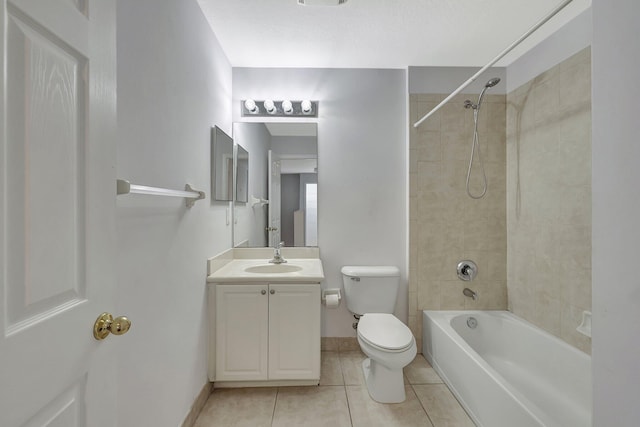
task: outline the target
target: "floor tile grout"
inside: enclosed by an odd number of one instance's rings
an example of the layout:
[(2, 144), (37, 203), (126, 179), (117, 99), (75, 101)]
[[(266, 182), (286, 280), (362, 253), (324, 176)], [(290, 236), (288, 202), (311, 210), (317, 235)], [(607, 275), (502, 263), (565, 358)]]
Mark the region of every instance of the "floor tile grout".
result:
[[(318, 388), (333, 388), (336, 398), (341, 394), (338, 390), (342, 389), (346, 410), (343, 414), (342, 423), (338, 423), (335, 427), (349, 426), (354, 427), (355, 423), (363, 423), (361, 411), (362, 399), (372, 399), (368, 393), (361, 369), (361, 359), (365, 359), (366, 355), (360, 351), (354, 350), (347, 350), (343, 351), (323, 351), (327, 354), (334, 353), (330, 356), (333, 360), (326, 366), (333, 370), (330, 377), (324, 378), (333, 378), (332, 383), (342, 380), (342, 384), (330, 384), (322, 385), (318, 384)], [(428, 363), (424, 364), (423, 360), (411, 361), (412, 366), (410, 371), (412, 379), (404, 371), (405, 386), (407, 390), (407, 400), (417, 399), (417, 403), (409, 404), (417, 417), (420, 412), (421, 425), (428, 425), (436, 427), (433, 416), (439, 419), (438, 410), (433, 414), (429, 414), (424, 402), (419, 396), (416, 387), (443, 385), (448, 388), (443, 382), (436, 383), (429, 382), (435, 380), (431, 371), (426, 369), (433, 369)], [(275, 395), (271, 412), (271, 418), (269, 424), (268, 412), (264, 413), (263, 425), (275, 426), (276, 417), (279, 413), (278, 404), (289, 405), (287, 393), (279, 393), (285, 389), (281, 387), (275, 387)], [(282, 414), (279, 414), (279, 424), (283, 423)], [(379, 403), (372, 403), (376, 409)], [(340, 369), (339, 376), (334, 370)], [(420, 353), (416, 358), (424, 358)], [(350, 380), (351, 384), (347, 384), (347, 376)], [(318, 390), (321, 395), (329, 391), (322, 392)], [(454, 395), (457, 404), (461, 406)], [(409, 392), (414, 394), (409, 397)], [(351, 396), (348, 394), (351, 389)]]
[(270, 425), (273, 426), (274, 421), (275, 417), (275, 413), (277, 404), (278, 397), (280, 389), (280, 387), (277, 387), (276, 390), (276, 396), (275, 396), (273, 408), (271, 421)]
[(435, 425), (424, 405), (422, 401), (418, 396), (417, 392), (415, 391), (414, 384), (410, 384), (410, 386), (412, 390), (416, 396), (416, 398), (421, 406), (427, 417), (432, 427), (436, 426)]
[(344, 389), (346, 398), (348, 413), (349, 411), (349, 416), (351, 427), (353, 427), (353, 419), (351, 411), (351, 405), (349, 401), (349, 396), (347, 392), (347, 388), (346, 385), (344, 385)]

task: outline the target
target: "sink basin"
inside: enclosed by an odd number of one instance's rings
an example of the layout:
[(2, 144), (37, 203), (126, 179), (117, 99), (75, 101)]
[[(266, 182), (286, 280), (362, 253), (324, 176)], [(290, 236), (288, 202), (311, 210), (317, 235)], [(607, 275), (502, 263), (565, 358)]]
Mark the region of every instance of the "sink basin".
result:
[(302, 270), (302, 267), (294, 265), (284, 264), (268, 264), (264, 265), (258, 265), (245, 268), (244, 271), (249, 273), (262, 274), (277, 274), (297, 272)]

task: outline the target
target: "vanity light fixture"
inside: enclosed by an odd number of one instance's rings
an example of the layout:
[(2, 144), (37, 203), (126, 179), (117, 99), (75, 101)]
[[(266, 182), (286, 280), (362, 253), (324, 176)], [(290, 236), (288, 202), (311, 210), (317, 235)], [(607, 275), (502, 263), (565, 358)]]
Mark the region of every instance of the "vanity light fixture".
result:
[(288, 115), (293, 113), (293, 106), (291, 102), (292, 101), (286, 100), (282, 102), (282, 109), (284, 113)]
[(265, 100), (263, 104), (264, 106), (265, 111), (269, 114), (273, 114), (277, 113), (277, 110), (275, 104), (272, 100)]
[(318, 112), (319, 102), (310, 100), (299, 100), (295, 101), (289, 100), (284, 100), (280, 101), (271, 99), (263, 100), (246, 99), (241, 101), (241, 113), (243, 117), (307, 117), (318, 117)]
[(247, 111), (248, 113), (253, 114), (258, 113), (258, 108), (255, 101), (252, 99), (248, 99), (244, 101), (244, 107)]
[(307, 100), (303, 100), (302, 102), (301, 100), (301, 109), (302, 113), (307, 115), (311, 113), (312, 111), (312, 105), (311, 101)]

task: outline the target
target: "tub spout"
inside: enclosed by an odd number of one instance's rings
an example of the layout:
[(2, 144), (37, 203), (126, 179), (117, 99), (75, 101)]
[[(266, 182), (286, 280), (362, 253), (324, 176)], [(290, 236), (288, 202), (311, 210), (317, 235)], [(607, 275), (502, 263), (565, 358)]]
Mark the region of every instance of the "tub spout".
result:
[(477, 293), (474, 291), (468, 288), (464, 288), (463, 293), (465, 296), (470, 297), (475, 301), (476, 299), (477, 301)]

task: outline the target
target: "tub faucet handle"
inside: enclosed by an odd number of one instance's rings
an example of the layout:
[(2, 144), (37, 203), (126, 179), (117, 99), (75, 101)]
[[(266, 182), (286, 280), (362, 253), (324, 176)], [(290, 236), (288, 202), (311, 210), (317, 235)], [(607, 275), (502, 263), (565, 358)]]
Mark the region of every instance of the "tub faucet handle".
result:
[(476, 264), (471, 260), (463, 260), (458, 263), (457, 268), (457, 274), (460, 279), (464, 281), (471, 281), (477, 276), (478, 272), (478, 268)]

